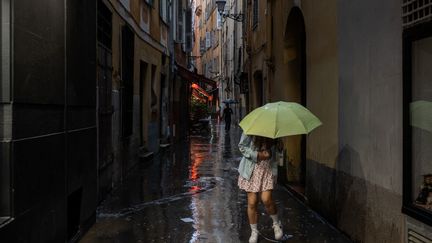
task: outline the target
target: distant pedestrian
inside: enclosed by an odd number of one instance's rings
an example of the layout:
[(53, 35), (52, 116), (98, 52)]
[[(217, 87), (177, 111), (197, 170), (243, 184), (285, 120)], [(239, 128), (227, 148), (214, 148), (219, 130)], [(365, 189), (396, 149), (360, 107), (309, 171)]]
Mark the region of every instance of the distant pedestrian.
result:
[(233, 113), (232, 109), (230, 108), (228, 103), (227, 103), (224, 108), (222, 118), (224, 118), (225, 122), (225, 131), (229, 131), (230, 130), (231, 120), (231, 116)]
[(272, 219), (274, 232), (276, 240), (280, 240), (283, 235), (282, 225), (278, 218), (276, 205), (272, 197), (272, 191), (276, 185), (277, 167), (276, 156), (273, 156), (277, 140), (258, 136), (250, 136), (243, 134), (242, 135), (239, 145), (239, 149), (243, 156), (238, 169), (239, 173), (238, 184), (239, 188), (247, 192), (248, 202), (247, 212), (251, 230), (251, 235), (249, 239), (249, 243), (254, 243), (258, 241), (258, 232), (257, 223), (258, 219), (257, 208), (259, 197), (264, 205), (267, 212)]

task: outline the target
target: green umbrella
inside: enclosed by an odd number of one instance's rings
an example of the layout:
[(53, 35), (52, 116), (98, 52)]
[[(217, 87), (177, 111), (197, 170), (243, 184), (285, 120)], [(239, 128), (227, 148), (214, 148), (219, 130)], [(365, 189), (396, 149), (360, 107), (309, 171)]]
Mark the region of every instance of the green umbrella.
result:
[(245, 134), (261, 136), (271, 138), (278, 138), (293, 135), (306, 134), (322, 124), (320, 120), (307, 109), (298, 103), (278, 101), (280, 102), (269, 103), (252, 111), (239, 124)]
[(415, 127), (420, 128), (427, 131), (432, 132), (432, 102), (421, 100), (410, 103), (410, 107), (411, 125)]

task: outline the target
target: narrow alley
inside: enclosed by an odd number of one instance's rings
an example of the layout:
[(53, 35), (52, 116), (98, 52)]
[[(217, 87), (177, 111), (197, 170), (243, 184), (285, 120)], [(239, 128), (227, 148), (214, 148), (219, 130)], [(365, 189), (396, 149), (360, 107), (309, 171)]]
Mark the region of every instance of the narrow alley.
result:
[[(156, 155), (152, 160), (138, 165), (121, 186), (113, 191), (97, 210), (97, 222), (88, 232), (80, 242), (84, 243), (145, 242), (247, 242), (250, 232), (246, 211), (247, 203), (246, 193), (239, 191), (237, 184), (238, 173), (237, 168), (240, 156), (237, 146), (241, 130), (237, 127), (227, 134), (223, 130), (223, 125), (213, 125), (211, 133), (207, 136), (191, 136), (189, 141), (182, 142)], [(285, 189), (279, 186), (275, 192), (275, 197), (288, 242), (350, 242), (336, 230), (328, 224), (319, 216), (295, 198)], [(271, 242), (273, 232), (270, 219), (260, 204), (260, 242)]]
[(0, 10), (0, 243), (167, 243), (201, 242), (205, 243), (272, 242), (320, 243), (324, 242), (387, 243), (432, 243), (432, 0), (89, 0), (1, 0)]

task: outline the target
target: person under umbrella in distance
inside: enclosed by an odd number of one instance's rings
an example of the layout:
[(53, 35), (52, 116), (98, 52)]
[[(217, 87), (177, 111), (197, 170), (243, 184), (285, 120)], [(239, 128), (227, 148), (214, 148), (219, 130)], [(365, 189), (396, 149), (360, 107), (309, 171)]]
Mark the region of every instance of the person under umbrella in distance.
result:
[(226, 119), (225, 120), (225, 131), (229, 131), (230, 130), (231, 120), (231, 116), (233, 113), (232, 109), (229, 107), (229, 103), (226, 103), (225, 108), (224, 107), (222, 118)]

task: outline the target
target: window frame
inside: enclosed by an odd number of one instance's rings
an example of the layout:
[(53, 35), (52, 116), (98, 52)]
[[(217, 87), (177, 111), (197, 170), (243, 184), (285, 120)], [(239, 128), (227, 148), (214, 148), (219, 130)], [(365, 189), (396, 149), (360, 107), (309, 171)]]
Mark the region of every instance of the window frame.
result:
[(412, 159), (412, 134), (410, 122), (410, 102), (412, 102), (412, 72), (413, 68), (412, 66), (413, 60), (412, 56), (413, 52), (412, 44), (416, 41), (427, 38), (432, 37), (432, 21), (422, 23), (409, 28), (405, 29), (403, 33), (403, 199), (402, 212), (407, 215), (432, 227), (432, 211), (431, 211), (417, 207), (413, 204), (412, 193), (413, 166)]
[(162, 21), (164, 23), (168, 25), (169, 21), (168, 16), (168, 5), (167, 1), (159, 0), (159, 12), (160, 18)]

